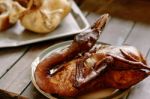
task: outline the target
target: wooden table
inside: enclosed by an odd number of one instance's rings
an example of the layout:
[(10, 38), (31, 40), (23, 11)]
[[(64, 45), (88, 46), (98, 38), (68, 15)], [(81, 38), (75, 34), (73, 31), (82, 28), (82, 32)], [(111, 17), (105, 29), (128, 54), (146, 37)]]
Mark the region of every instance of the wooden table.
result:
[[(13, 48), (8, 48), (0, 49), (0, 89), (6, 90), (12, 92), (13, 92), (26, 97), (30, 99), (47, 99), (37, 91), (34, 87), (31, 81), (31, 64), (34, 59), (46, 48), (58, 42), (68, 40), (73, 38), (71, 37), (67, 38), (66, 38), (49, 41), (35, 44), (29, 45)], [(113, 17), (112, 16), (109, 22), (109, 23), (103, 32), (100, 38), (99, 37), (99, 41), (115, 45), (119, 45), (126, 44), (132, 45), (138, 48), (143, 54), (147, 59), (150, 65), (150, 25), (133, 21), (125, 20)], [(128, 97), (128, 99), (150, 99), (150, 91), (146, 91), (150, 89), (150, 77), (145, 80), (137, 85), (130, 93)], [(84, 12), (84, 14), (91, 25), (99, 16), (101, 15), (89, 12)]]

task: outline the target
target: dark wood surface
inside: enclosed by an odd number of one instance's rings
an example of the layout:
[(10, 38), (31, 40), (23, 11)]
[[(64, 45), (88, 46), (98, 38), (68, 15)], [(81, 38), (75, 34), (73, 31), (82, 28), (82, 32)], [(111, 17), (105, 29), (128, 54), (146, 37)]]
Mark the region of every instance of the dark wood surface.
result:
[[(28, 45), (20, 47), (14, 48), (8, 48), (0, 49), (0, 89), (1, 89), (22, 95), (30, 99), (48, 99), (42, 95), (36, 90), (31, 81), (31, 64), (34, 59), (46, 48), (56, 43), (72, 39), (73, 38), (64, 38), (62, 39), (49, 41), (36, 44)], [(142, 52), (145, 57), (147, 57), (148, 62), (150, 65), (150, 24), (146, 24), (136, 21), (129, 20), (118, 18), (111, 16), (110, 20), (99, 39), (99, 41), (115, 45), (121, 45), (125, 44), (132, 45), (136, 47)], [(150, 87), (150, 78), (148, 78), (142, 82), (135, 87), (130, 93), (128, 97), (128, 99), (149, 99), (150, 95), (150, 91), (148, 91)], [(102, 14), (99, 14), (93, 13), (97, 11), (89, 12), (86, 10), (87, 11), (83, 11), (83, 12), (87, 19), (90, 24), (91, 24)], [(81, 7), (85, 6), (86, 2), (85, 3), (86, 0), (80, 4)], [(98, 9), (93, 9), (96, 10), (100, 10)]]

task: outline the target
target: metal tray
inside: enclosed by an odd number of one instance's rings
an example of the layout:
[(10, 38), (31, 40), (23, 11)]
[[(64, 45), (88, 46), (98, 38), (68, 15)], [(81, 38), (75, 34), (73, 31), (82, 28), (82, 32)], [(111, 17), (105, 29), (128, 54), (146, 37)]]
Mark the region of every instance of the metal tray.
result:
[[(51, 54), (55, 52), (58, 52), (63, 49), (67, 47), (71, 44), (72, 41), (67, 41), (59, 43), (58, 43), (49, 47), (46, 49), (37, 57), (36, 58), (32, 63), (31, 66), (31, 76), (32, 82), (36, 89), (45, 96), (50, 99), (60, 99), (56, 96), (54, 96), (48, 93), (46, 93), (40, 89), (36, 83), (34, 74), (37, 66), (40, 62)], [(85, 95), (78, 97), (76, 97), (76, 99), (128, 99), (125, 97), (127, 97), (129, 90), (130, 92), (130, 87), (129, 89), (123, 90), (114, 89), (110, 89), (102, 90), (98, 92), (93, 94)], [(99, 42), (98, 42), (96, 43), (100, 46), (101, 45), (110, 45), (105, 43)], [(66, 97), (67, 98), (61, 97), (61, 99), (74, 99), (74, 98), (70, 98)]]
[(34, 33), (30, 31), (25, 30), (24, 27), (21, 26), (19, 22), (14, 26), (6, 31), (0, 32), (0, 48), (13, 47), (21, 46), (24, 45), (39, 42), (43, 41), (50, 40), (62, 37), (69, 36), (79, 33), (83, 31), (89, 27), (89, 25), (86, 19), (80, 10), (77, 6), (74, 1), (71, 0), (72, 9), (68, 16), (66, 16), (64, 20), (62, 22), (57, 29), (50, 33), (46, 34), (40, 34)]

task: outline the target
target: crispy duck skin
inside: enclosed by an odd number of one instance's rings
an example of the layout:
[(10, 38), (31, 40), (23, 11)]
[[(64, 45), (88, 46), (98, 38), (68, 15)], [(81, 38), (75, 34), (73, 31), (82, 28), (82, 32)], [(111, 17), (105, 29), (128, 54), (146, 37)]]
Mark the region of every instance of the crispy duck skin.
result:
[[(88, 35), (83, 35), (80, 34), (76, 36), (72, 44), (68, 48), (63, 51), (60, 52), (59, 55), (54, 53), (47, 58), (40, 62), (37, 67), (35, 72), (35, 76), (36, 82), (40, 89), (44, 91), (45, 92), (52, 94), (57, 94), (61, 96), (66, 96), (75, 97), (89, 92), (94, 91), (101, 89), (108, 88), (125, 89), (130, 87), (138, 83), (148, 76), (149, 74), (150, 68), (148, 67), (144, 58), (141, 54), (135, 47), (129, 46), (120, 46), (100, 45), (96, 45), (96, 47), (92, 48), (95, 43), (97, 39), (88, 39), (94, 37), (94, 36), (89, 35), (89, 34), (93, 34), (93, 33), (98, 37), (95, 33), (99, 33), (98, 29), (99, 30), (101, 30), (101, 26), (102, 28), (106, 22), (106, 17), (108, 17), (109, 16), (105, 15), (97, 21), (95, 25), (90, 29), (93, 29), (93, 32), (89, 33)], [(87, 41), (83, 43), (80, 42), (83, 41)], [(77, 55), (81, 52), (80, 56)], [(88, 46), (86, 45), (91, 45), (92, 43), (92, 46)], [(98, 28), (97, 28), (94, 26), (98, 26)], [(79, 45), (77, 46), (75, 48), (75, 45)], [(70, 52), (71, 50), (71, 53), (67, 53)], [(56, 61), (51, 61), (54, 60)]]

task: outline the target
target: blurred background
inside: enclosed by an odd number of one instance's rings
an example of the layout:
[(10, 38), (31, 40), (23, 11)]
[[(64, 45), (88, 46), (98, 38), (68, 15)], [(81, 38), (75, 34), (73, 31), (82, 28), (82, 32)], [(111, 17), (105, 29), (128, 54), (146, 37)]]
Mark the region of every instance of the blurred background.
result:
[(86, 11), (93, 12), (101, 14), (105, 13), (109, 13), (113, 16), (118, 17), (125, 19), (133, 20), (134, 21), (138, 21), (146, 23), (150, 23), (150, 0), (76, 0), (76, 1), (82, 10)]

